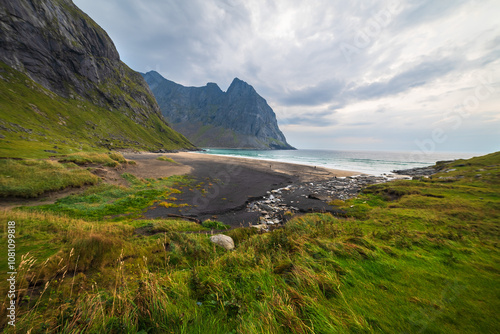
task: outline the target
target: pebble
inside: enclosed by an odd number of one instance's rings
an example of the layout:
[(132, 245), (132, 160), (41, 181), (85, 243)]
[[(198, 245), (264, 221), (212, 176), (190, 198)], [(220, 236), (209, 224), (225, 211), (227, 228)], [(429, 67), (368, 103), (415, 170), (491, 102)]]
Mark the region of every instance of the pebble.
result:
[[(313, 183), (307, 183), (288, 185), (287, 187), (273, 190), (268, 192), (263, 198), (247, 204), (247, 211), (252, 212), (259, 212), (261, 215), (261, 224), (253, 227), (263, 230), (262, 225), (278, 225), (283, 223), (282, 218), (282, 214), (286, 212), (296, 213), (300, 210), (296, 207), (284, 205), (282, 196), (284, 191), (293, 193), (299, 191), (298, 198), (304, 197), (310, 199), (338, 199), (345, 200), (357, 196), (362, 189), (367, 186), (373, 184), (382, 183), (395, 179), (391, 175), (375, 176), (360, 175), (351, 177), (339, 177)], [(290, 200), (290, 204), (301, 202), (297, 200), (294, 201)], [(310, 193), (308, 195), (302, 193)]]

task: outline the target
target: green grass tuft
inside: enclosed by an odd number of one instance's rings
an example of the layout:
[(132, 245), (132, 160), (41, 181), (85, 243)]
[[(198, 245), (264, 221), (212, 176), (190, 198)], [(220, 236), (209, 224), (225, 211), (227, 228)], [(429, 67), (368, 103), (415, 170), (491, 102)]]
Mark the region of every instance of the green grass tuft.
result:
[(46, 160), (22, 160), (0, 159), (0, 196), (5, 197), (36, 197), (46, 192), (59, 190), (68, 187), (80, 187), (87, 185), (98, 183), (99, 178), (88, 171), (73, 164), (63, 164), (58, 162)]
[(160, 156), (155, 159), (158, 160), (172, 163), (173, 164), (180, 164), (173, 159), (168, 157), (162, 156)]
[(218, 221), (208, 220), (206, 220), (202, 222), (202, 226), (210, 229), (219, 230), (223, 230), (230, 229), (230, 226)]
[(72, 162), (79, 165), (94, 164), (102, 164), (109, 167), (115, 167), (120, 165), (120, 163), (126, 164), (127, 160), (119, 153), (114, 152), (106, 154), (107, 153), (87, 152), (80, 152), (72, 154), (63, 157), (58, 160), (61, 162)]
[(179, 186), (190, 182), (189, 178), (180, 176), (173, 176), (168, 178), (156, 179), (140, 179), (128, 173), (125, 173), (121, 176), (128, 181), (132, 186), (126, 187), (107, 184), (102, 184), (91, 187), (81, 194), (73, 195), (58, 200), (53, 204), (27, 207), (23, 210), (36, 211), (41, 210), (60, 214), (64, 214), (76, 218), (83, 218), (91, 220), (95, 220), (110, 219), (119, 220), (129, 216), (137, 216), (145, 209), (158, 202), (169, 199), (172, 194), (181, 192), (173, 187)]

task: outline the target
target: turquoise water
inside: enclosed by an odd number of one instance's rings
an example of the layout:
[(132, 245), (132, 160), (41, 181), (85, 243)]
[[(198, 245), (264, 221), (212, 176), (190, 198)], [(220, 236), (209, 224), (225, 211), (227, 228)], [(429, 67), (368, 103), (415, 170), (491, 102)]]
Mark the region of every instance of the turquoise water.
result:
[(273, 161), (287, 162), (322, 167), (379, 175), (385, 173), (389, 173), (393, 170), (398, 169), (407, 169), (417, 167), (422, 167), (432, 165), (437, 161), (465, 158), (481, 155), (482, 154), (464, 153), (447, 153), (395, 152), (357, 151), (312, 150), (248, 150), (226, 149), (208, 149), (202, 154), (210, 154), (241, 157)]

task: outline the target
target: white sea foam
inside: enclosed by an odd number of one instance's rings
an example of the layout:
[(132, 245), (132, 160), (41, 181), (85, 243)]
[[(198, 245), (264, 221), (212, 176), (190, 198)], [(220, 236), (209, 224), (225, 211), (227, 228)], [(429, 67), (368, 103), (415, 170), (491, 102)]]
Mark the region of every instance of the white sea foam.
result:
[(482, 155), (483, 154), (465, 153), (444, 153), (440, 152), (423, 154), (404, 152), (349, 151), (319, 150), (248, 150), (226, 149), (206, 149), (205, 154), (242, 157), (262, 160), (286, 162), (359, 172), (377, 175), (389, 173), (393, 170), (428, 166), (433, 164), (438, 161), (459, 159)]

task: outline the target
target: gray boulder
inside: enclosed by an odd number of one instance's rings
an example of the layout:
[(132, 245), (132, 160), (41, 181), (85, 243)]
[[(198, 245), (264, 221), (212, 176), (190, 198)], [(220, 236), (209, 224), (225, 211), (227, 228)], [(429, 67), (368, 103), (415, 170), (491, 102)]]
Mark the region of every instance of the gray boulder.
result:
[(226, 249), (227, 250), (231, 250), (235, 248), (233, 239), (230, 237), (222, 234), (218, 234), (210, 237), (210, 241)]

